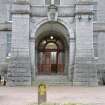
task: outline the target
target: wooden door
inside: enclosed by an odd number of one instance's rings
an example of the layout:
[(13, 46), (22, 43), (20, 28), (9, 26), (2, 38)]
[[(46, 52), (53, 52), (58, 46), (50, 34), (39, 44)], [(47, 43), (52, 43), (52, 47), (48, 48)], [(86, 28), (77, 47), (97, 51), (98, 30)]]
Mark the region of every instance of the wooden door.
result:
[(57, 73), (57, 52), (55, 51), (56, 52), (52, 51), (51, 54), (51, 72), (53, 73)]
[(50, 52), (44, 52), (43, 57), (44, 55), (43, 60), (44, 58), (43, 62), (44, 66), (43, 64), (43, 72), (46, 74), (50, 74), (51, 72), (51, 56)]

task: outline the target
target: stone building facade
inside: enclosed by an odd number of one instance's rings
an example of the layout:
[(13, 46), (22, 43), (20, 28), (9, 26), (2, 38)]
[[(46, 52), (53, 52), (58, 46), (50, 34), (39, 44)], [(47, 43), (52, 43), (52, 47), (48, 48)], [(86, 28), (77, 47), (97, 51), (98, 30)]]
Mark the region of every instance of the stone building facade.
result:
[(96, 86), (105, 84), (105, 7), (104, 9), (105, 0), (46, 0), (0, 0), (0, 75), (6, 79), (8, 86), (28, 86), (35, 85), (43, 81), (48, 84), (53, 85), (61, 84), (65, 85), (80, 86)]

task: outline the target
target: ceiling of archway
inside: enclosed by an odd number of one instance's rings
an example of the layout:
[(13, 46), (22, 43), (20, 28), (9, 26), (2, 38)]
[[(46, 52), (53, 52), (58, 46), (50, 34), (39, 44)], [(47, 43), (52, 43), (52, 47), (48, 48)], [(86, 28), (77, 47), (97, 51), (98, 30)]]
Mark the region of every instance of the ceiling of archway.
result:
[(63, 39), (63, 42), (67, 44), (67, 40), (69, 37), (68, 31), (65, 26), (64, 26), (61, 24), (57, 22), (48, 22), (46, 23), (41, 25), (37, 31), (35, 36), (37, 37), (37, 43), (38, 43), (44, 38), (47, 36), (52, 36), (50, 35), (57, 37), (59, 37), (62, 41)]
[(58, 48), (60, 50), (64, 50), (64, 45), (63, 41), (58, 38), (54, 36), (48, 36), (50, 37), (46, 36), (48, 37), (42, 38), (42, 41), (41, 39), (38, 45), (38, 49), (40, 50), (44, 50), (45, 48), (52, 49), (57, 49)]
[(40, 26), (40, 27), (37, 31), (36, 36), (40, 35), (41, 33), (41, 35), (45, 33), (45, 34), (48, 33), (52, 33), (50, 32), (58, 34), (59, 33), (67, 36), (68, 35), (68, 31), (67, 31), (66, 27), (59, 23), (55, 22), (48, 22), (44, 24)]

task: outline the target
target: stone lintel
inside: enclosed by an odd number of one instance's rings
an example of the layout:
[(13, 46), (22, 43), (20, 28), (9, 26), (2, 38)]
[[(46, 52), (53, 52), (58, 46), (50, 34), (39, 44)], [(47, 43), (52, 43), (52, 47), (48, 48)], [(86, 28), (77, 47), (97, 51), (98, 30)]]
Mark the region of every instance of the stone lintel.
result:
[(12, 24), (7, 22), (8, 23), (0, 23), (0, 31), (12, 31)]

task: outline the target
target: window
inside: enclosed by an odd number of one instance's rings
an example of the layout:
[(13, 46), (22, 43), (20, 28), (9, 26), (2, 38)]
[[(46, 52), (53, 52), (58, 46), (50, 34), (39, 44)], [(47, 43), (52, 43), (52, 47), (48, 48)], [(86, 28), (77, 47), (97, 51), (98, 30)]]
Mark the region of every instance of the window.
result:
[(7, 35), (7, 56), (10, 56), (11, 50), (11, 34), (9, 32)]
[(50, 43), (52, 42), (48, 43), (46, 46), (46, 49), (57, 49), (57, 45), (54, 43)]
[(56, 58), (57, 60), (57, 52), (51, 52), (51, 64), (56, 64), (57, 63)]
[(52, 5), (50, 4), (60, 5), (60, 0), (45, 0), (45, 5)]

